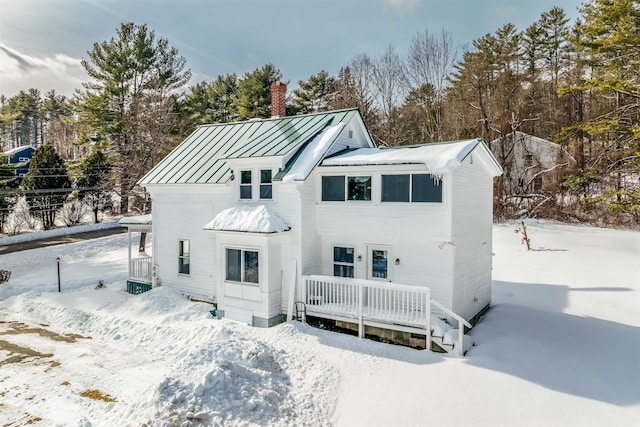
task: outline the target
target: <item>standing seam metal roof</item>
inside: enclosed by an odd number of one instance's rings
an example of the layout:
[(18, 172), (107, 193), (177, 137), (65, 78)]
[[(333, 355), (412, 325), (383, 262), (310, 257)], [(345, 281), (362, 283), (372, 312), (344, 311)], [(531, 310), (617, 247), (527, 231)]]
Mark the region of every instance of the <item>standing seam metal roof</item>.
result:
[(357, 113), (357, 109), (349, 109), (296, 116), (200, 126), (140, 180), (140, 184), (213, 183), (223, 183), (227, 181), (231, 171), (225, 159), (276, 156), (283, 156), (297, 149), (327, 126), (336, 123), (347, 122)]

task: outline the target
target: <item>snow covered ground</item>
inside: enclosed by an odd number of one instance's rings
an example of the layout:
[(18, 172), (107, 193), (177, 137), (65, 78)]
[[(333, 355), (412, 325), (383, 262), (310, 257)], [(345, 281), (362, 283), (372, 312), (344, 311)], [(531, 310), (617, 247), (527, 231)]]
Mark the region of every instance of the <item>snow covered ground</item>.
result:
[[(210, 317), (208, 304), (189, 302), (171, 289), (161, 287), (136, 297), (125, 293), (127, 235), (117, 235), (85, 242), (0, 255), (0, 269), (12, 270), (11, 281), (0, 286), (0, 425), (120, 426), (235, 425), (440, 426), (638, 426), (640, 413), (640, 233), (545, 223), (528, 224), (533, 251), (525, 251), (511, 225), (494, 225), (493, 308), (471, 333), (476, 344), (464, 358), (384, 344), (316, 329), (294, 322), (264, 330)], [(57, 293), (56, 256), (61, 256), (62, 293)], [(95, 289), (98, 280), (104, 280), (106, 288)]]

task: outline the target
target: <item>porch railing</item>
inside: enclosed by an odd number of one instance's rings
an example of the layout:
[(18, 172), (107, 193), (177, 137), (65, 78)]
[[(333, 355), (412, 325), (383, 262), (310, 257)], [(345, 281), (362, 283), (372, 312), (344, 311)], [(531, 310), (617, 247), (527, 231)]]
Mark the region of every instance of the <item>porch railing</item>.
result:
[(328, 276), (310, 275), (302, 278), (303, 288), (302, 293), (304, 301), (307, 306), (307, 312), (311, 315), (319, 314), (329, 318), (350, 320), (358, 322), (359, 337), (364, 337), (364, 325), (377, 326), (383, 328), (412, 332), (425, 333), (427, 349), (431, 347), (431, 331), (430, 294), (430, 288), (375, 281)]
[(133, 278), (142, 280), (147, 281), (151, 284), (152, 278), (152, 257), (142, 257), (140, 258), (134, 258), (130, 260), (130, 277)]
[(359, 279), (314, 275), (304, 275), (302, 279), (302, 294), (308, 315), (348, 321), (357, 322), (360, 337), (364, 337), (364, 326), (368, 325), (389, 329), (426, 334), (426, 348), (431, 350), (431, 306), (433, 305), (457, 321), (459, 329), (458, 340), (454, 346), (462, 356), (464, 349), (464, 326), (472, 327), (467, 321), (436, 301), (431, 299), (431, 289), (424, 287)]

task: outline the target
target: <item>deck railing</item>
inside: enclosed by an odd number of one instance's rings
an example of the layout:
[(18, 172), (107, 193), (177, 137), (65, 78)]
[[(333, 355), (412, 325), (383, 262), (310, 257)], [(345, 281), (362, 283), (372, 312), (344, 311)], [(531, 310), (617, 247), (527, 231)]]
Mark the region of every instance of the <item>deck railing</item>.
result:
[(147, 281), (151, 284), (152, 278), (152, 257), (142, 257), (140, 258), (134, 258), (130, 260), (130, 277), (133, 278), (142, 280)]
[(309, 315), (320, 314), (329, 318), (340, 319), (351, 319), (359, 324), (359, 336), (364, 337), (364, 324), (382, 327), (390, 329), (425, 333), (427, 349), (431, 346), (430, 334), (431, 330), (430, 296), (431, 292), (429, 288), (385, 282), (328, 276), (310, 275), (303, 277), (303, 288), (302, 293)]
[(430, 288), (386, 282), (318, 275), (307, 275), (302, 277), (302, 294), (308, 315), (348, 321), (357, 322), (360, 337), (364, 337), (364, 325), (370, 325), (395, 330), (414, 332), (426, 334), (426, 348), (431, 349), (431, 305), (436, 307), (458, 323), (458, 339), (454, 347), (460, 355), (464, 355), (464, 327), (472, 327), (467, 321), (443, 305), (431, 298)]

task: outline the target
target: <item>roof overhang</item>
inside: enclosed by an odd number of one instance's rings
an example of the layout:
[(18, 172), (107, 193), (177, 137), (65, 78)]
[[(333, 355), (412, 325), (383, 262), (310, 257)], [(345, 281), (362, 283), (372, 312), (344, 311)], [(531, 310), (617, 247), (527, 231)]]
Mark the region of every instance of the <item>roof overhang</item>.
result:
[(364, 148), (354, 150), (325, 159), (321, 166), (351, 166), (384, 165), (425, 164), (430, 172), (437, 176), (441, 176), (457, 167), (472, 153), (479, 152), (484, 159), (483, 163), (492, 176), (499, 176), (502, 172), (502, 168), (484, 142), (480, 139), (467, 140), (427, 144), (416, 146), (381, 148)]
[(152, 214), (148, 214), (144, 215), (123, 217), (118, 223), (123, 227), (127, 227), (128, 230), (131, 231), (150, 232), (152, 228)]
[(289, 231), (290, 227), (279, 216), (272, 212), (264, 205), (237, 205), (219, 212), (208, 224), (203, 226), (203, 230), (266, 234), (274, 234)]

